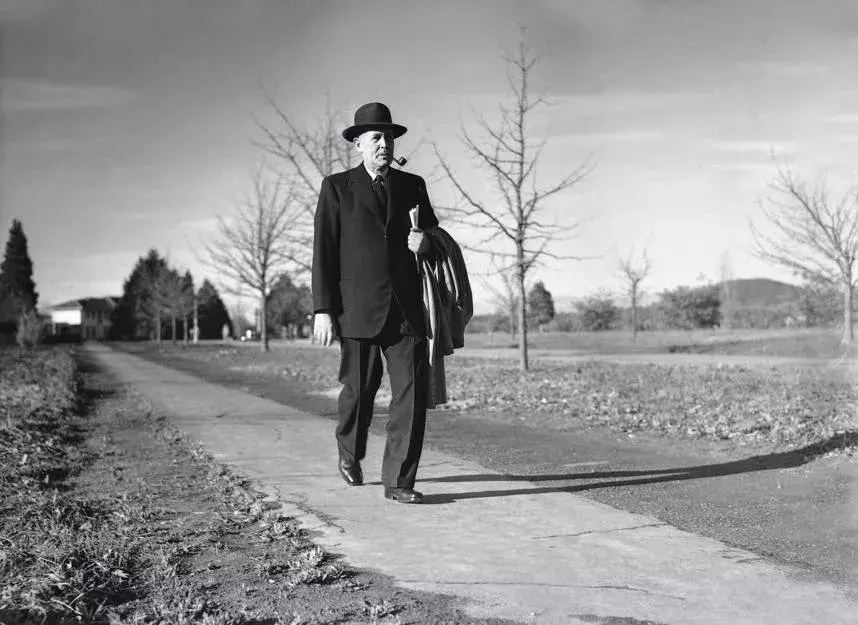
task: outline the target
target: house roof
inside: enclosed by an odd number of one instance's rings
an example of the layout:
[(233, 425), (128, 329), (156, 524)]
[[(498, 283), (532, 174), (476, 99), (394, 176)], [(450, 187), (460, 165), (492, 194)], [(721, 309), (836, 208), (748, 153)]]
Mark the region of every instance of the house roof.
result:
[(51, 310), (70, 309), (79, 309), (82, 305), (81, 300), (74, 299), (69, 301), (54, 305), (50, 307)]
[(53, 310), (77, 310), (83, 308), (90, 311), (95, 311), (112, 312), (117, 304), (117, 300), (111, 297), (101, 297), (99, 298), (83, 298), (71, 300), (49, 307)]
[(117, 307), (117, 302), (109, 297), (102, 297), (100, 298), (84, 298), (82, 302), (85, 309), (93, 311), (111, 312)]

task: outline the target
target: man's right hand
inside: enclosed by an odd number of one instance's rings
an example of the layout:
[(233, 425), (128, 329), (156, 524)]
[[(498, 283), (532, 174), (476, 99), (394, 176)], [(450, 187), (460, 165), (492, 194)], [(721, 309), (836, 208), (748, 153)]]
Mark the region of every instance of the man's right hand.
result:
[(334, 341), (336, 337), (332, 316), (328, 313), (316, 313), (314, 317), (314, 326), (313, 331), (314, 341), (326, 347), (331, 345)]

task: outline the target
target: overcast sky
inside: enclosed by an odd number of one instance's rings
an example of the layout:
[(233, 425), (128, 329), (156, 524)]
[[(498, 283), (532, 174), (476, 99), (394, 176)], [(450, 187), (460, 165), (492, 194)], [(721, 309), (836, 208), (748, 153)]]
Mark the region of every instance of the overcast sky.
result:
[[(2, 34), (0, 233), (4, 241), (13, 217), (24, 221), (42, 305), (77, 297), (118, 294), (136, 259), (153, 246), (196, 276), (216, 279), (199, 264), (190, 248), (211, 232), (216, 215), (227, 216), (248, 189), (255, 159), (253, 115), (266, 115), (259, 84), (276, 91), (279, 105), (310, 128), (324, 111), (326, 97), (350, 114), (364, 102), (383, 100), (409, 131), (396, 146), (399, 153), (412, 155), (407, 170), (428, 175), (436, 164), (428, 148), (411, 153), (420, 141), (436, 141), (464, 173), (469, 186), (481, 195), (489, 185), (469, 169), (457, 137), (460, 121), (471, 124), (471, 109), (487, 114), (508, 97), (502, 48), (517, 45), (518, 25), (525, 25), (529, 45), (545, 53), (532, 81), (554, 103), (536, 118), (537, 131), (548, 140), (539, 179), (547, 182), (590, 157), (597, 167), (591, 176), (549, 208), (560, 220), (582, 221), (577, 237), (554, 250), (601, 258), (552, 264), (535, 272), (558, 298), (586, 295), (601, 287), (618, 288), (617, 254), (648, 246), (653, 265), (648, 291), (695, 283), (700, 273), (715, 279), (725, 251), (737, 277), (793, 278), (752, 258), (747, 219), (760, 215), (758, 203), (773, 175), (772, 151), (808, 177), (826, 176), (836, 195), (858, 179), (858, 94), (853, 59), (858, 58), (858, 4), (851, 0), (634, 0), (537, 2), (365, 0), (359, 2), (260, 0), (0, 0)], [(430, 196), (444, 200), (450, 193), (440, 182), (430, 187)], [(474, 275), (479, 300), (488, 300), (479, 276)], [(484, 268), (481, 259), (468, 256), (475, 275)]]

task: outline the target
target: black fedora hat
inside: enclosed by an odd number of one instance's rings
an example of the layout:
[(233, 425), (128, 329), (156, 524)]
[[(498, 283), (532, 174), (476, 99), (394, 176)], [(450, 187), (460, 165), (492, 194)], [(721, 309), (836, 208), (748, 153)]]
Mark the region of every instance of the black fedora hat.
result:
[(342, 135), (347, 141), (351, 142), (356, 137), (368, 130), (376, 130), (391, 131), (394, 137), (398, 137), (407, 132), (407, 128), (401, 125), (393, 123), (390, 110), (386, 105), (376, 102), (363, 105), (357, 109), (354, 115), (354, 124), (343, 131)]

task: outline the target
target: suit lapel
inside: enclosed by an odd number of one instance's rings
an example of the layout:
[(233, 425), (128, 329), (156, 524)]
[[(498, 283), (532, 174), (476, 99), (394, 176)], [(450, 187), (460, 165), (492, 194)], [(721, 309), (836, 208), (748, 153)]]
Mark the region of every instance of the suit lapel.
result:
[(350, 181), (350, 187), (355, 198), (360, 208), (371, 212), (380, 222), (384, 222), (384, 214), (382, 213), (375, 195), (369, 175), (363, 165), (360, 165), (351, 170)]
[(399, 195), (397, 191), (399, 187), (398, 182), (400, 182), (397, 170), (390, 168), (388, 172), (387, 180), (388, 202), (386, 218), (386, 225), (389, 225), (394, 218)]

